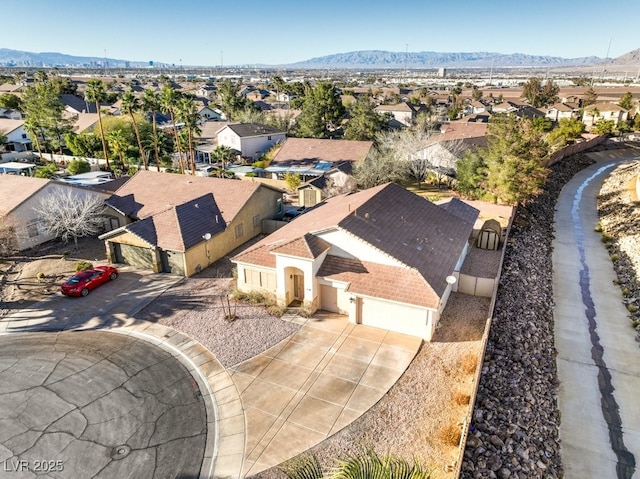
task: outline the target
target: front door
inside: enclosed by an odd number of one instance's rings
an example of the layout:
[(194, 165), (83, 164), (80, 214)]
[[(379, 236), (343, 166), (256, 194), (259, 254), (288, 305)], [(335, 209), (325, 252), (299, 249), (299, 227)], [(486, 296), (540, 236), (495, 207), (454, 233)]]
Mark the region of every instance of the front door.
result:
[(298, 274), (293, 274), (294, 300), (302, 301), (304, 298), (304, 275)]

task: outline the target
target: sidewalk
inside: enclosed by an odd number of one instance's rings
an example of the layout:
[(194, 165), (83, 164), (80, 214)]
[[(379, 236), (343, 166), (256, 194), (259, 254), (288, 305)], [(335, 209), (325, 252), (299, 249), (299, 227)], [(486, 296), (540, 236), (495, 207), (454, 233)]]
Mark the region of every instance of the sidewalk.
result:
[(582, 479), (586, 477), (629, 478), (638, 477), (635, 464), (640, 458), (640, 416), (637, 412), (637, 399), (640, 388), (640, 371), (639, 350), (630, 328), (627, 310), (622, 303), (620, 288), (612, 282), (616, 277), (607, 251), (600, 242), (601, 235), (593, 230), (598, 223), (597, 196), (601, 185), (607, 175), (623, 158), (607, 158), (608, 151), (597, 154), (597, 163), (577, 174), (563, 189), (556, 205), (553, 263), (555, 312), (554, 312), (558, 375), (560, 382), (558, 402), (561, 413), (560, 437), (565, 479)]

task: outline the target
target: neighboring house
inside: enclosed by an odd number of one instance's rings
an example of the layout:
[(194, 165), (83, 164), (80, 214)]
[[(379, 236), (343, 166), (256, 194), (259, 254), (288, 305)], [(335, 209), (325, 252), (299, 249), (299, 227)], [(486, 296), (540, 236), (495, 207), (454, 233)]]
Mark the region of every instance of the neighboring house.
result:
[(395, 121), (405, 126), (411, 126), (413, 123), (417, 114), (420, 110), (420, 108), (408, 102), (404, 102), (394, 105), (379, 105), (373, 110), (381, 114), (390, 113)]
[(306, 181), (315, 177), (322, 176), (333, 167), (345, 162), (352, 164), (367, 157), (373, 146), (373, 142), (369, 141), (336, 140), (322, 139), (295, 138), (288, 138), (273, 158), (266, 171), (274, 179), (283, 179), (286, 173), (300, 174), (302, 181)]
[(104, 199), (110, 196), (103, 192), (86, 189), (60, 183), (51, 180), (17, 175), (10, 175), (0, 174), (0, 221), (12, 228), (16, 249), (23, 250), (37, 246), (53, 239), (53, 236), (47, 233), (38, 212), (39, 203), (61, 191), (65, 191), (70, 188), (79, 195), (96, 195)]
[(505, 101), (492, 107), (492, 113), (496, 114), (503, 113), (510, 113), (518, 110), (521, 105), (513, 101)]
[(563, 118), (567, 119), (576, 118), (578, 117), (578, 109), (574, 108), (572, 105), (564, 103), (556, 103), (549, 107), (546, 112), (546, 117), (550, 119), (551, 121), (556, 122)]
[(60, 99), (64, 106), (66, 111), (71, 114), (90, 113), (97, 114), (95, 102), (91, 102), (72, 94), (61, 94)]
[(228, 125), (219, 131), (217, 135), (218, 145), (226, 146), (239, 152), (243, 157), (253, 159), (258, 157), (274, 145), (285, 141), (287, 133), (271, 126), (255, 123), (242, 123), (237, 124)]
[(208, 106), (203, 106), (198, 110), (198, 114), (201, 120), (205, 122), (208, 121), (225, 121), (226, 117), (222, 111), (222, 110)]
[(19, 120), (24, 119), (24, 117), (23, 113), (17, 110), (9, 109), (4, 108), (0, 107), (0, 118)]
[(31, 140), (24, 126), (25, 121), (20, 119), (14, 119), (0, 118), (0, 130), (6, 137), (5, 150), (12, 152), (16, 152), (31, 151), (33, 148)]
[(598, 121), (603, 120), (613, 121), (614, 125), (615, 126), (628, 119), (628, 111), (614, 103), (600, 103), (589, 105), (583, 109), (583, 114), (582, 121), (588, 131), (590, 131), (594, 124), (598, 123)]
[(475, 100), (465, 105), (464, 110), (464, 115), (474, 115), (490, 111), (490, 108), (484, 103), (481, 101)]
[(275, 218), (282, 210), (282, 191), (259, 183), (215, 178), (187, 176), (141, 170), (105, 202), (119, 221), (120, 227), (100, 236), (106, 241), (107, 255), (110, 262), (131, 264), (158, 272), (166, 272), (186, 276), (190, 276), (202, 270), (250, 239), (262, 233), (262, 220)]
[(96, 113), (82, 113), (71, 115), (68, 112), (67, 114), (73, 121), (73, 131), (78, 134), (83, 133), (88, 133), (93, 131), (99, 121), (99, 115)]
[(208, 100), (212, 100), (216, 98), (217, 90), (218, 89), (214, 86), (208, 85), (203, 85), (195, 91), (195, 95), (198, 97), (207, 99)]
[(445, 207), (436, 205), (394, 184), (390, 183), (356, 193), (333, 197), (321, 205), (295, 219), (232, 259), (237, 266), (239, 290), (246, 292), (256, 290), (273, 293), (283, 306), (301, 304), (312, 310), (321, 309), (348, 315), (350, 322), (368, 325), (431, 339), (467, 253), (478, 211), (455, 198)]

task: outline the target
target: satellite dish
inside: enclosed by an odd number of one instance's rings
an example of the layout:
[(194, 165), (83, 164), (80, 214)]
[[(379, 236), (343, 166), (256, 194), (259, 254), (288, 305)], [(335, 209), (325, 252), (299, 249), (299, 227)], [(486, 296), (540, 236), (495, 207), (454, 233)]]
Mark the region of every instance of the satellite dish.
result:
[(207, 233), (203, 235), (202, 238), (207, 241), (211, 239), (211, 234), (209, 233)]
[(446, 277), (446, 281), (447, 283), (452, 285), (456, 283), (457, 280), (455, 276), (450, 275)]

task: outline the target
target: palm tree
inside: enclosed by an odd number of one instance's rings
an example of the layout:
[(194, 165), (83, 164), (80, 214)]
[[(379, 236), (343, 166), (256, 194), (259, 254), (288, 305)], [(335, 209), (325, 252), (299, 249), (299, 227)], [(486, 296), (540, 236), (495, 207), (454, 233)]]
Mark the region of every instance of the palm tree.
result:
[(123, 173), (127, 170), (124, 153), (129, 149), (129, 141), (123, 131), (119, 129), (110, 131), (107, 135), (107, 137), (110, 146), (119, 158), (121, 163)]
[(189, 159), (192, 172), (192, 175), (195, 175), (195, 163), (194, 140), (194, 134), (199, 134), (201, 131), (198, 124), (199, 116), (197, 111), (195, 102), (191, 98), (183, 97), (179, 99), (176, 108), (178, 118), (184, 123), (187, 134), (187, 142), (189, 150)]
[(369, 447), (357, 454), (348, 456), (344, 459), (338, 460), (336, 465), (325, 476), (318, 461), (313, 455), (303, 455), (280, 468), (289, 479), (422, 479), (429, 479), (433, 477), (433, 470), (428, 469), (415, 459), (412, 465), (404, 459), (390, 455), (379, 457), (373, 448)]
[(100, 103), (106, 100), (106, 95), (105, 86), (101, 79), (92, 79), (87, 82), (87, 88), (85, 94), (85, 99), (88, 101), (95, 102), (96, 108), (98, 115), (98, 120), (101, 139), (103, 148), (103, 152), (106, 162), (107, 169), (111, 170), (108, 154), (107, 144), (104, 132), (100, 107)]
[(230, 147), (223, 145), (219, 145), (211, 152), (211, 156), (217, 161), (222, 163), (221, 176), (226, 168), (227, 164), (234, 157), (233, 152)]
[(170, 114), (171, 121), (173, 128), (174, 139), (175, 139), (178, 151), (181, 173), (184, 174), (185, 170), (180, 139), (176, 125), (175, 110), (180, 98), (180, 93), (175, 90), (171, 85), (165, 84), (162, 88), (160, 96), (160, 102), (162, 109)]
[(40, 141), (40, 137), (39, 132), (41, 131), (41, 127), (37, 120), (35, 116), (29, 116), (25, 119), (24, 126), (25, 130), (29, 133), (30, 137), (34, 140), (40, 159), (42, 160), (42, 149)]
[(160, 104), (158, 95), (154, 90), (148, 89), (143, 92), (142, 107), (146, 112), (151, 113), (153, 129), (153, 139), (156, 167), (157, 165), (157, 171), (160, 171), (160, 160), (157, 125), (156, 114), (160, 109)]
[(139, 101), (134, 95), (132, 91), (128, 91), (123, 95), (121, 107), (123, 112), (130, 115), (138, 145), (139, 150), (144, 167), (145, 170), (148, 170), (147, 159), (145, 151), (141, 141), (140, 131), (134, 113), (138, 111), (140, 107)]

